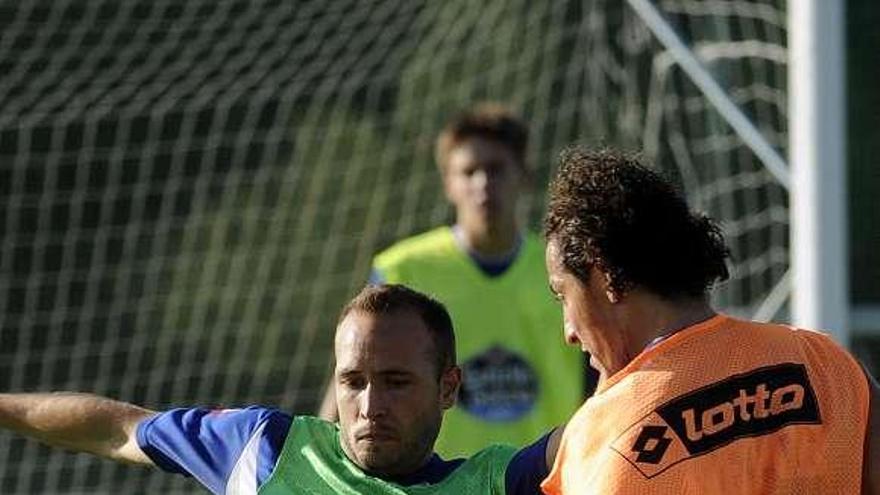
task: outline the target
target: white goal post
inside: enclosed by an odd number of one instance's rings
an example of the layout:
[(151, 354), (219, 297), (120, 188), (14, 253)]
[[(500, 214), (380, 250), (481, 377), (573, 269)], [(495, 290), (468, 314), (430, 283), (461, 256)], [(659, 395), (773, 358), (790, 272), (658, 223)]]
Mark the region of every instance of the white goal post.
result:
[(845, 134), (845, 23), (843, 0), (789, 0), (789, 132), (792, 175), (791, 202), (792, 269), (793, 275), (792, 320), (795, 325), (828, 330), (844, 345), (850, 345), (850, 309), (848, 237)]

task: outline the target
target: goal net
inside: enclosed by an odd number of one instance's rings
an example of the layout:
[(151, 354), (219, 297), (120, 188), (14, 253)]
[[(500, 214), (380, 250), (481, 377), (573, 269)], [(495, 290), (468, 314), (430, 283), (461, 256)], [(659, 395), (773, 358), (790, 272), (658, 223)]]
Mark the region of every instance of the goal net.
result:
[[(530, 155), (537, 177), (521, 213), (529, 226), (539, 228), (546, 182), (560, 148), (575, 141), (643, 149), (650, 160), (679, 179), (693, 206), (721, 220), (734, 253), (733, 278), (719, 290), (717, 304), (733, 313), (753, 315), (783, 283), (788, 264), (787, 194), (626, 3), (616, 1), (324, 0), (158, 0), (148, 1), (31, 0), (0, 2), (0, 345), (0, 391), (87, 390), (158, 409), (176, 405), (270, 404), (297, 413), (314, 412), (330, 368), (332, 332), (339, 308), (366, 280), (372, 254), (395, 240), (451, 219), (432, 159), (433, 139), (447, 118), (478, 100), (507, 102), (527, 118), (534, 133)], [(785, 13), (782, 0), (662, 0), (655, 5), (768, 142), (783, 153), (786, 144)], [(64, 493), (194, 493), (197, 485), (188, 480), (60, 452), (0, 432), (0, 492), (7, 494)]]

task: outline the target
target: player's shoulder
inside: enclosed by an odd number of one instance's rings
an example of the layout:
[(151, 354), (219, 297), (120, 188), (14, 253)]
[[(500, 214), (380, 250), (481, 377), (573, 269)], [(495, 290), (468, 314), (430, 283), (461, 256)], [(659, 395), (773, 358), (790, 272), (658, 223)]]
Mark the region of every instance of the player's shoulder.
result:
[(390, 246), (375, 256), (374, 265), (382, 267), (443, 253), (454, 247), (454, 239), (451, 228), (447, 226), (441, 226), (401, 240)]
[(519, 450), (511, 445), (501, 444), (490, 444), (471, 455), (467, 460), (471, 462), (497, 464), (506, 467), (517, 454)]
[(737, 336), (746, 341), (753, 341), (765, 344), (789, 345), (794, 344), (800, 347), (809, 347), (820, 348), (832, 353), (846, 353), (845, 349), (830, 336), (827, 332), (777, 323), (746, 320), (727, 316), (727, 322), (735, 331)]
[(267, 421), (275, 422), (289, 425), (292, 419), (290, 414), (273, 407), (258, 405), (250, 405), (245, 407), (235, 408), (199, 408), (183, 409), (190, 414), (197, 414), (204, 415), (217, 421), (244, 422), (258, 424)]
[(234, 432), (237, 437), (248, 437), (257, 429), (268, 429), (286, 432), (291, 423), (292, 417), (286, 413), (274, 408), (262, 406), (250, 406), (241, 408), (215, 408), (199, 407), (175, 408), (146, 418), (138, 428), (145, 435), (152, 431), (165, 431), (176, 430), (185, 435), (202, 435), (206, 432), (217, 433), (219, 437), (229, 438)]
[(321, 431), (334, 432), (338, 430), (338, 423), (328, 421), (324, 419), (314, 416), (300, 415), (292, 416), (291, 427), (293, 429), (308, 429)]
[(503, 492), (509, 495), (528, 495), (540, 493), (540, 483), (548, 474), (545, 458), (546, 436), (529, 446), (521, 449), (506, 444), (492, 444), (480, 450), (471, 456), (466, 462), (474, 469), (490, 473), (489, 480), (494, 479), (499, 485), (504, 487)]
[(282, 449), (290, 427), (291, 416), (274, 408), (258, 406), (252, 406), (244, 408), (224, 409), (198, 407), (173, 409), (153, 415), (140, 423), (137, 430), (138, 446), (155, 464), (165, 471), (193, 476), (214, 493), (221, 493), (234, 477), (247, 472), (236, 468), (243, 465), (256, 466), (258, 479), (264, 479), (269, 476)]

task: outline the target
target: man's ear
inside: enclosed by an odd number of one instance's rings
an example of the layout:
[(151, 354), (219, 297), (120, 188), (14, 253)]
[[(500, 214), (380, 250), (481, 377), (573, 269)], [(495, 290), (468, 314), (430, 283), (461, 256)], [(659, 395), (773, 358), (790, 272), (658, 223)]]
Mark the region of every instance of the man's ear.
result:
[(455, 405), (462, 380), (462, 371), (460, 367), (456, 366), (452, 366), (444, 371), (440, 378), (441, 406), (445, 409), (449, 409)]

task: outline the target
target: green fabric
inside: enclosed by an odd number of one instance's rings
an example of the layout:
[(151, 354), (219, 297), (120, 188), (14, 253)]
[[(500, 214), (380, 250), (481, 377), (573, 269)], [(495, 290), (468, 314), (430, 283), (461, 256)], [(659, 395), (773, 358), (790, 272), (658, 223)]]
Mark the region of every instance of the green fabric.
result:
[[(459, 248), (449, 227), (442, 227), (402, 241), (376, 256), (373, 266), (387, 283), (401, 283), (434, 296), (446, 305), (451, 314), (456, 332), (458, 360), (465, 370), (465, 388), (486, 378), (493, 379), (485, 372), (496, 363), (515, 356), (526, 362), (538, 388), (531, 409), (514, 418), (489, 417), (463, 401), (447, 413), (435, 448), (443, 457), (465, 457), (492, 443), (500, 443), (523, 446), (533, 441), (551, 428), (565, 422), (583, 401), (584, 379), (583, 357), (579, 350), (565, 345), (562, 335), (561, 309), (549, 292), (544, 259), (544, 245), (535, 234), (527, 234), (517, 258), (505, 272), (495, 277), (486, 276), (468, 255)], [(509, 393), (516, 394), (519, 387), (514, 380)], [(508, 374), (523, 373), (516, 369)]]
[(408, 486), (397, 485), (368, 475), (346, 457), (340, 446), (338, 425), (313, 417), (296, 417), (290, 427), (281, 455), (271, 476), (259, 489), (259, 495), (320, 494), (363, 495), (385, 495), (476, 494), (505, 494), (505, 469), (515, 453), (512, 447), (497, 445), (486, 448), (460, 465), (440, 483)]

